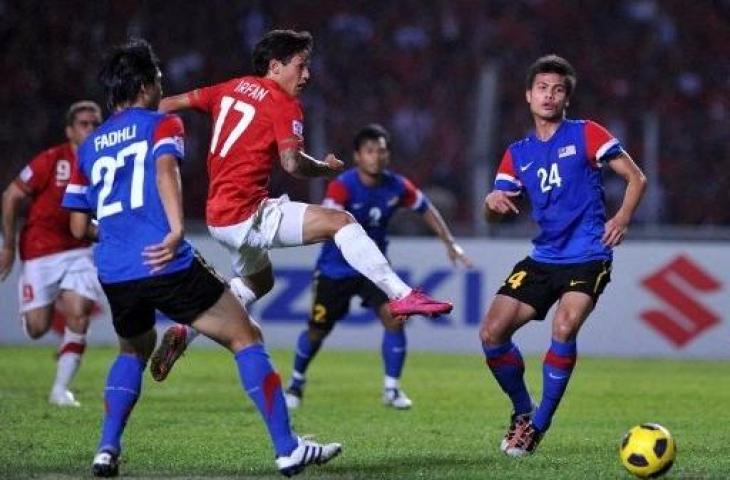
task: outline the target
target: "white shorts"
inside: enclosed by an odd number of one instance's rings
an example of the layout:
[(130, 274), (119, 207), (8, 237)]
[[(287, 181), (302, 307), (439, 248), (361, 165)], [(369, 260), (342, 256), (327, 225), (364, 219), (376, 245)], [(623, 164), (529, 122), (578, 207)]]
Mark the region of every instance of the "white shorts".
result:
[(92, 248), (82, 248), (57, 253), (36, 258), (24, 262), (19, 282), (19, 301), (21, 313), (53, 304), (62, 290), (69, 290), (89, 299), (98, 302), (102, 302), (103, 294), (97, 276), (97, 272), (92, 259)]
[(303, 228), (304, 214), (308, 204), (299, 202), (292, 202), (286, 194), (277, 198), (264, 200), (254, 214), (243, 222), (233, 225), (221, 227), (208, 226), (211, 235), (232, 252), (233, 270), (236, 275), (245, 277), (260, 272), (271, 264), (268, 254), (268, 249), (297, 246), (303, 245)]

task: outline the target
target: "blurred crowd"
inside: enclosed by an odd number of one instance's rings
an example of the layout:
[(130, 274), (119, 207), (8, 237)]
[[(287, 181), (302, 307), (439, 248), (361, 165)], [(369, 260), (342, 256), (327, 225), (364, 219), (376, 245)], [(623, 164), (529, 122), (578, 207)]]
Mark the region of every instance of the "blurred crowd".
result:
[[(95, 78), (102, 53), (110, 45), (135, 35), (149, 39), (163, 62), (166, 93), (176, 93), (250, 72), (250, 53), (257, 40), (271, 28), (308, 29), (316, 36), (311, 85), (303, 96), (308, 133), (318, 121), (325, 147), (350, 161), (352, 136), (361, 125), (382, 122), (393, 134), (393, 168), (409, 176), (437, 200), (464, 234), (472, 230), (471, 194), (484, 195), (490, 185), (475, 193), (469, 171), (474, 161), (470, 147), (475, 136), (487, 134), (473, 129), (478, 75), (484, 64), (499, 70), (498, 123), (490, 156), (496, 163), (505, 147), (528, 132), (532, 124), (524, 99), (525, 69), (540, 55), (555, 52), (571, 60), (578, 72), (578, 87), (568, 116), (593, 119), (608, 127), (642, 165), (645, 146), (644, 126), (647, 112), (659, 118), (658, 177), (651, 180), (662, 224), (730, 225), (730, 36), (730, 1), (633, 0), (572, 2), (559, 0), (493, 1), (314, 1), (296, 0), (176, 2), (117, 0), (112, 2), (62, 1), (53, 2), (0, 0), (0, 31), (3, 80), (0, 84), (0, 141), (5, 155), (0, 177), (3, 188), (35, 152), (63, 140), (63, 113), (71, 102), (86, 97), (104, 102)], [(183, 170), (187, 215), (202, 218), (206, 189), (204, 160), (209, 127), (201, 115), (185, 115), (189, 151)], [(278, 173), (272, 188), (289, 191), (295, 198), (316, 201), (306, 182), (291, 181)], [(620, 200), (621, 185), (608, 177), (607, 194), (613, 206)]]

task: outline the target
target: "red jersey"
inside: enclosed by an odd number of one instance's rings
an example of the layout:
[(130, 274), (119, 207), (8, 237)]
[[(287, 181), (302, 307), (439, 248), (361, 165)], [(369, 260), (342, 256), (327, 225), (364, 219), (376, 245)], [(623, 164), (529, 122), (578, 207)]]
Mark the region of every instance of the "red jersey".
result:
[(210, 182), (206, 210), (207, 224), (213, 226), (226, 226), (243, 222), (255, 212), (262, 201), (267, 199), (270, 176), (282, 150), (303, 147), (303, 114), (298, 100), (283, 90), (275, 81), (261, 77), (247, 76), (190, 92), (188, 97), (192, 107), (210, 114), (212, 121), (212, 133), (207, 164)]
[(70, 212), (61, 207), (61, 202), (77, 160), (76, 155), (69, 142), (51, 148), (39, 154), (21, 171), (14, 183), (32, 198), (26, 222), (20, 234), (19, 250), (21, 260), (27, 260), (68, 250), (90, 246), (90, 242), (77, 240), (72, 235), (70, 229)]

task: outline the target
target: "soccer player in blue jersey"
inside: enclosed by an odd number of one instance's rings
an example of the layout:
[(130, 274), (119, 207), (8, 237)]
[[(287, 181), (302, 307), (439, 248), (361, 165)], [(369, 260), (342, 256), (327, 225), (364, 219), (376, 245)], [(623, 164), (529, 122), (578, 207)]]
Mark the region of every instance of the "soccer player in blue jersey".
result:
[(94, 476), (109, 477), (118, 475), (122, 434), (129, 416), (140, 395), (145, 364), (155, 346), (155, 309), (182, 324), (188, 324), (233, 352), (243, 387), (260, 412), (267, 427), (275, 450), (277, 467), (282, 474), (292, 476), (308, 465), (325, 463), (342, 451), (337, 443), (322, 445), (298, 437), (292, 432), (278, 374), (274, 371), (263, 343), (261, 332), (220, 278), (204, 262), (184, 239), (179, 163), (183, 158), (184, 132), (181, 120), (176, 116), (156, 112), (162, 93), (158, 62), (148, 43), (140, 39), (112, 50), (98, 76), (107, 92), (113, 115), (86, 139), (78, 150), (78, 163), (63, 200), (64, 207), (72, 210), (71, 231), (78, 238), (95, 233), (88, 220), (91, 214), (98, 220), (98, 243), (95, 256), (100, 281), (109, 301), (115, 330), (119, 336), (120, 352), (109, 371), (105, 391), (106, 408), (100, 441), (92, 469)]
[[(533, 240), (534, 248), (531, 254), (516, 265), (495, 297), (480, 327), (480, 336), (488, 367), (513, 404), (511, 422), (500, 449), (511, 457), (532, 454), (549, 427), (575, 366), (577, 353), (576, 340), (579, 331), (610, 279), (612, 251), (622, 240), (645, 189), (646, 178), (616, 138), (598, 124), (589, 120), (569, 120), (564, 116), (576, 84), (575, 70), (565, 59), (553, 54), (539, 59), (530, 67), (527, 78), (526, 99), (534, 120), (535, 130), (531, 135), (510, 145), (500, 163), (493, 191), (485, 198), (485, 207), (490, 217), (520, 213), (515, 200), (526, 193), (532, 207), (532, 216), (541, 230)], [(542, 400), (536, 408), (525, 385), (523, 359), (517, 346), (511, 340), (514, 333), (531, 320), (542, 320), (556, 301), (558, 305), (554, 315), (551, 344), (544, 358)], [(607, 219), (601, 178), (603, 165), (607, 165), (627, 182), (623, 203), (613, 217)]]
[[(374, 309), (385, 328), (382, 343), (382, 356), (385, 370), (383, 404), (399, 409), (411, 408), (412, 403), (400, 387), (399, 381), (406, 356), (406, 338), (403, 323), (391, 315), (387, 307), (388, 298), (378, 287), (349, 265), (333, 241), (329, 240), (323, 244), (314, 275), (314, 298), (308, 326), (300, 335), (297, 343), (292, 380), (286, 391), (286, 400), (289, 408), (296, 408), (300, 405), (303, 394), (306, 370), (334, 325), (348, 313), (351, 299), (357, 295), (362, 299), (363, 305)], [(470, 262), (454, 239), (439, 212), (407, 178), (387, 170), (390, 157), (388, 132), (381, 125), (373, 124), (361, 128), (354, 140), (354, 158), (356, 166), (341, 174), (328, 185), (324, 206), (350, 212), (384, 254), (388, 243), (386, 230), (394, 211), (402, 207), (411, 209), (421, 214), (426, 223), (445, 245), (449, 257), (454, 264), (470, 266)]]

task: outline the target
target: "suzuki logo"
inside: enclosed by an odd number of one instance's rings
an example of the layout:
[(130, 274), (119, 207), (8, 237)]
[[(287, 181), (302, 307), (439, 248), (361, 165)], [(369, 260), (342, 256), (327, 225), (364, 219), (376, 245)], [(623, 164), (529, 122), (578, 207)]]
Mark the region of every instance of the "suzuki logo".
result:
[(676, 346), (680, 348), (688, 344), (705, 331), (720, 323), (720, 317), (700, 303), (698, 295), (718, 291), (722, 285), (719, 281), (704, 271), (687, 257), (680, 255), (660, 270), (643, 280), (641, 284), (665, 302), (667, 308), (663, 310), (651, 310), (642, 312), (641, 316), (644, 321)]

